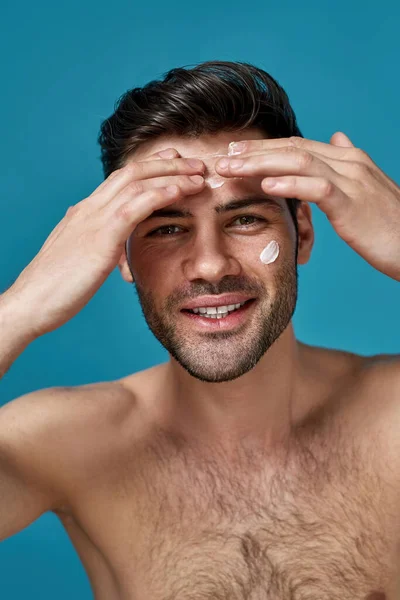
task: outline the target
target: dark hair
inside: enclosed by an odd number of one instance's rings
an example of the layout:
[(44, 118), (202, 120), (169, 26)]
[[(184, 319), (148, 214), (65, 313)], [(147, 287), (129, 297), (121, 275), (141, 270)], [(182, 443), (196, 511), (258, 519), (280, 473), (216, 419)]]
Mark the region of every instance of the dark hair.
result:
[[(162, 80), (154, 80), (142, 87), (133, 88), (122, 95), (116, 103), (114, 113), (102, 123), (98, 139), (101, 149), (101, 158), (105, 179), (115, 170), (123, 167), (130, 156), (144, 143), (165, 135), (176, 135), (188, 138), (197, 138), (204, 134), (243, 130), (249, 128), (257, 128), (269, 138), (297, 136), (303, 137), (297, 125), (296, 118), (285, 91), (272, 76), (248, 63), (220, 61), (207, 61), (191, 69), (177, 68), (170, 70)], [(286, 199), (295, 225), (297, 238), (298, 229), (296, 212), (300, 201), (296, 199)]]

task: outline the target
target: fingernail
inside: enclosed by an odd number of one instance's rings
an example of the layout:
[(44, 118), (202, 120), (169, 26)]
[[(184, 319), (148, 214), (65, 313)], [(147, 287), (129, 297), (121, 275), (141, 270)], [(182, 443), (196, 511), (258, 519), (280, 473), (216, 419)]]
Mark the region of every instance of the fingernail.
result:
[(239, 160), (235, 159), (230, 162), (230, 167), (233, 169), (237, 169), (242, 167), (244, 163), (244, 160)]
[(239, 154), (244, 150), (246, 146), (245, 142), (232, 142), (229, 144), (228, 151), (228, 155), (230, 156), (234, 155)]
[(176, 153), (175, 154), (175, 150), (170, 148), (162, 151), (158, 153), (160, 157), (165, 158), (174, 158)]
[(223, 169), (227, 168), (230, 163), (230, 160), (226, 158), (222, 158), (218, 163), (218, 166), (222, 169)]
[(202, 176), (198, 175), (193, 175), (195, 176), (190, 176), (190, 179), (193, 183), (198, 184), (199, 184), (204, 182), (204, 178)]
[(202, 167), (202, 161), (197, 159), (188, 159), (187, 162), (190, 166), (197, 169)]

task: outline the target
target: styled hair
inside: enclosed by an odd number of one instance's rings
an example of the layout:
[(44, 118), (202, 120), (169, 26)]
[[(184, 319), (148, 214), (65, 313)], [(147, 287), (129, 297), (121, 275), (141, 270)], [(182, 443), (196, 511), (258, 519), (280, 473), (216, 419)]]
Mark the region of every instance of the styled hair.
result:
[[(295, 136), (303, 137), (298, 127), (295, 114), (290, 105), (288, 95), (273, 77), (263, 70), (245, 62), (208, 61), (189, 69), (181, 67), (169, 70), (162, 80), (154, 80), (141, 87), (137, 87), (127, 91), (116, 102), (113, 114), (102, 123), (98, 139), (101, 150), (101, 159), (105, 179), (115, 170), (123, 167), (131, 156), (143, 144), (165, 135), (196, 139), (202, 135), (222, 132), (234, 132), (257, 127), (268, 139)], [(298, 235), (297, 208), (301, 201), (295, 199), (286, 199), (296, 230), (296, 240)]]

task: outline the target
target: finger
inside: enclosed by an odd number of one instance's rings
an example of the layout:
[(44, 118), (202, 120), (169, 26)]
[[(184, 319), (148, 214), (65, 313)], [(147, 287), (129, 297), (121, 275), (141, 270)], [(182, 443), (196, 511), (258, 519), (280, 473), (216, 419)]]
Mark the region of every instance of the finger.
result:
[[(167, 148), (164, 150), (159, 151), (161, 152), (156, 152), (145, 159), (146, 160), (159, 160), (169, 158), (178, 158), (180, 155), (178, 151), (173, 148)], [(109, 182), (117, 176), (123, 167), (120, 167), (120, 169), (115, 169), (95, 190), (95, 192), (99, 192), (99, 191), (104, 189)]]
[(177, 150), (173, 148), (168, 148), (166, 149), (158, 152), (151, 155), (145, 159), (144, 160), (144, 161), (151, 160), (156, 160), (160, 158), (163, 159), (170, 159), (177, 158), (181, 156)]
[[(108, 185), (103, 187), (100, 193), (101, 195), (100, 205), (106, 204), (127, 185), (131, 182), (135, 181), (163, 176), (176, 175), (190, 175), (201, 174), (202, 169), (204, 172), (204, 162), (197, 160), (197, 167), (190, 164), (187, 159), (182, 158), (168, 159), (163, 159), (159, 159), (137, 162), (131, 162), (121, 169), (115, 177), (108, 182)], [(99, 192), (97, 188), (89, 198), (95, 197), (96, 204), (99, 204)]]
[(147, 190), (139, 195), (135, 194), (129, 196), (125, 190), (118, 197), (118, 201), (109, 204), (107, 208), (102, 213), (102, 218), (106, 224), (118, 234), (118, 240), (124, 239), (124, 245), (138, 224), (149, 216), (154, 211), (177, 201), (182, 197), (182, 193), (178, 186), (171, 186), (175, 189), (158, 188), (154, 188)]
[(196, 174), (191, 176), (185, 175), (161, 177), (142, 180), (132, 181), (111, 198), (109, 202), (104, 206), (104, 210), (110, 213), (117, 211), (120, 206), (127, 203), (135, 203), (137, 198), (153, 191), (157, 196), (157, 191), (165, 189), (168, 185), (177, 187), (177, 193), (179, 198), (186, 196), (190, 196), (201, 192), (205, 185), (205, 179), (201, 176)]
[(114, 195), (107, 204), (117, 204), (125, 201), (129, 201), (130, 198), (134, 199), (134, 197), (153, 189), (162, 188), (172, 185), (177, 185), (182, 193), (182, 194), (192, 195), (198, 193), (204, 188), (205, 180), (202, 176), (198, 175), (189, 176), (185, 175), (175, 176), (161, 177), (144, 180), (130, 181), (115, 197)]
[[(325, 178), (319, 177), (295, 176), (291, 175), (277, 178), (265, 178), (261, 183), (261, 187), (266, 194), (285, 198), (295, 198), (302, 201), (315, 203), (318, 207), (326, 213), (329, 218), (334, 218), (346, 208), (351, 201), (342, 188), (342, 187)], [(268, 185), (274, 183), (275, 185)]]
[(109, 225), (116, 221), (121, 225), (121, 219), (125, 224), (125, 228), (123, 232), (125, 243), (139, 224), (153, 213), (154, 211), (179, 201), (190, 194), (186, 193), (177, 186), (171, 186), (176, 189), (172, 192), (163, 187), (149, 189), (140, 194), (134, 193), (130, 195), (125, 188), (115, 199), (115, 202), (110, 203), (102, 212), (102, 220)]
[[(324, 163), (337, 173), (345, 177), (347, 176), (353, 178), (352, 167), (356, 161), (349, 161), (334, 159), (325, 156), (315, 152), (306, 152), (323, 163)], [(262, 156), (266, 156), (278, 155), (276, 156), (294, 155), (299, 156), (303, 151), (296, 152), (295, 150), (288, 151), (288, 149), (274, 149), (276, 150), (262, 151), (255, 151), (251, 153), (247, 153), (242, 156), (242, 154), (232, 157), (232, 159), (246, 160), (251, 157)], [(237, 172), (218, 171), (218, 163), (216, 163), (216, 171), (227, 177), (237, 175)], [(307, 175), (311, 173), (303, 173)]]
[[(227, 167), (220, 167), (224, 158), (216, 163), (215, 170), (224, 177), (269, 176), (282, 176), (294, 174), (305, 176), (310, 176), (323, 177), (334, 180), (338, 173), (332, 166), (332, 159), (320, 158), (309, 152), (299, 151), (290, 151), (289, 153), (286, 149), (279, 151), (265, 152), (246, 157), (235, 157), (235, 159), (230, 159)], [(238, 167), (234, 166), (238, 160), (243, 163)], [(342, 168), (344, 163), (339, 167)]]
[[(249, 140), (239, 141), (245, 144), (244, 150), (236, 156), (240, 156), (245, 153), (263, 150), (270, 150), (288, 147), (292, 147), (307, 150), (305, 151), (315, 152), (327, 157), (341, 160), (345, 160), (349, 158), (354, 158), (356, 155), (354, 151), (358, 152), (357, 148), (340, 147), (300, 137), (293, 136), (289, 138), (277, 138), (257, 140)], [(232, 149), (234, 152), (234, 146), (230, 146)]]
[[(179, 152), (173, 148), (169, 148), (162, 151), (154, 153), (145, 159), (145, 161), (152, 160), (171, 159), (180, 157)], [(120, 171), (125, 167), (121, 167), (120, 169), (116, 169), (97, 187), (95, 191), (96, 193), (104, 189), (110, 181), (112, 181), (115, 177), (119, 175)]]

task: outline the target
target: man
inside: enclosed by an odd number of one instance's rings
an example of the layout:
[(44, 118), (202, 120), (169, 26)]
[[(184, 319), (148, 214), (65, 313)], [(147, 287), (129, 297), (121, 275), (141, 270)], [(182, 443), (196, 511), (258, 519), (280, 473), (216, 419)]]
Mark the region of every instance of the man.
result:
[[(135, 283), (146, 322), (171, 355), (168, 362), (112, 382), (38, 390), (0, 408), (0, 540), (12, 535), (50, 509), (59, 516), (83, 563), (97, 600), (215, 598), (396, 600), (400, 593), (400, 356), (367, 356), (309, 346), (296, 339), (291, 321), (297, 301), (297, 265), (308, 262), (314, 241), (310, 202), (323, 209), (337, 233), (373, 267), (400, 282), (400, 189), (344, 133), (336, 132), (328, 144), (302, 138), (284, 90), (266, 73), (247, 64), (215, 61), (190, 70), (173, 70), (161, 81), (126, 93), (113, 115), (103, 124), (100, 139), (106, 179), (93, 194), (70, 209), (31, 263), (0, 300), (3, 347), (0, 362), (2, 373), (33, 339), (67, 322), (86, 304), (118, 262), (124, 280)], [(230, 143), (246, 142), (241, 150)]]

